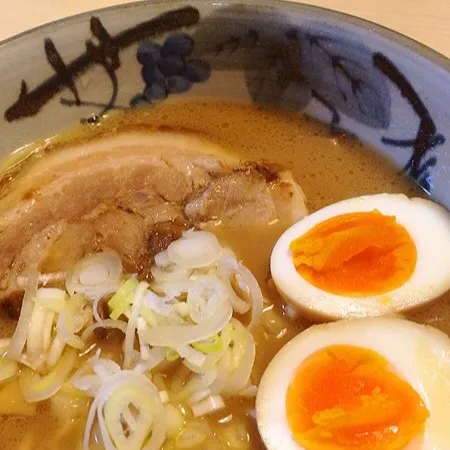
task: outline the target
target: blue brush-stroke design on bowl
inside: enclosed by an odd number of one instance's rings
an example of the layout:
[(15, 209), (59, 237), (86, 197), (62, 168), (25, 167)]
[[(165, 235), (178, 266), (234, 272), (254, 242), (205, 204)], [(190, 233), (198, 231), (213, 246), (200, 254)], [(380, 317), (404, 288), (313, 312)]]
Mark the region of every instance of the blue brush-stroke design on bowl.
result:
[[(111, 35), (98, 17), (94, 16), (90, 18), (90, 30), (93, 37), (85, 41), (86, 50), (67, 64), (52, 39), (48, 38), (44, 40), (45, 57), (55, 73), (30, 91), (26, 82), (22, 80), (18, 99), (5, 110), (4, 117), (7, 122), (11, 122), (28, 117), (36, 116), (47, 102), (67, 87), (73, 95), (74, 99), (61, 98), (60, 103), (65, 106), (88, 106), (100, 108), (100, 113), (91, 116), (91, 122), (97, 122), (99, 116), (114, 108), (118, 108), (117, 101), (119, 90), (119, 82), (116, 71), (121, 67), (120, 51), (141, 40), (146, 37), (150, 37), (196, 24), (200, 18), (200, 12), (195, 8), (188, 6), (168, 11), (135, 26), (123, 30), (115, 35)], [(87, 71), (96, 64), (103, 67), (112, 84), (112, 92), (108, 102), (100, 103), (82, 100), (75, 82), (83, 72)], [(81, 120), (89, 123), (89, 119), (84, 118)]]
[(194, 48), (194, 40), (188, 33), (176, 33), (169, 36), (162, 45), (152, 41), (141, 42), (137, 51), (137, 59), (142, 66), (141, 76), (145, 84), (144, 91), (134, 97), (130, 102), (131, 107), (148, 103), (152, 103), (163, 100), (172, 94), (181, 94), (190, 90), (195, 83), (205, 82), (210, 78), (211, 68), (208, 63), (199, 59), (189, 58)]
[[(226, 6), (218, 10), (220, 15), (211, 14), (202, 18), (198, 9), (188, 6), (167, 12), (111, 35), (98, 17), (90, 17), (91, 39), (86, 40), (86, 50), (67, 63), (51, 38), (44, 39), (45, 56), (55, 73), (30, 90), (23, 79), (18, 99), (6, 109), (4, 117), (9, 122), (38, 115), (45, 104), (66, 89), (74, 98), (60, 97), (62, 106), (98, 108), (98, 112), (83, 121), (89, 124), (97, 123), (100, 115), (114, 108), (121, 108), (118, 99), (123, 82), (117, 74), (122, 65), (120, 51), (138, 42), (137, 57), (144, 88), (129, 101), (130, 106), (149, 105), (162, 101), (169, 96), (186, 93), (199, 83), (214, 84), (211, 80), (214, 73), (230, 70), (244, 78), (249, 97), (253, 102), (300, 111), (317, 105), (327, 117), (332, 128), (341, 127), (343, 118), (356, 122), (363, 136), (371, 130), (376, 130), (377, 145), (385, 149), (393, 148), (392, 154), (406, 150), (410, 156), (402, 169), (427, 191), (433, 190), (434, 171), (440, 167), (436, 150), (446, 142), (426, 104), (402, 70), (382, 52), (358, 41), (343, 37), (338, 28), (334, 29), (326, 23), (311, 21), (300, 26), (281, 20), (274, 26), (272, 13), (253, 7)], [(105, 101), (88, 101), (77, 82), (78, 76), (95, 65), (101, 65), (112, 85), (111, 96)], [(403, 122), (394, 109), (403, 102), (403, 113), (409, 111), (418, 124), (416, 130), (413, 122), (400, 129), (402, 136), (388, 136), (398, 131), (396, 124)], [(192, 34), (180, 30), (196, 26)], [(167, 36), (162, 43), (158, 40), (162, 34)], [(135, 70), (135, 65), (128, 61), (130, 70)], [(354, 125), (343, 129), (356, 130)], [(401, 94), (393, 100), (394, 92)]]
[(419, 123), (415, 137), (408, 139), (399, 139), (382, 136), (380, 141), (386, 145), (395, 147), (399, 149), (406, 148), (412, 148), (411, 156), (402, 171), (408, 174), (421, 186), (429, 193), (432, 187), (432, 178), (430, 169), (436, 166), (438, 157), (434, 156), (429, 157), (429, 153), (446, 142), (444, 135), (438, 132), (435, 122), (431, 116), (428, 109), (412, 85), (399, 69), (385, 56), (380, 53), (373, 53), (373, 63), (375, 67), (383, 73), (400, 92), (402, 96), (407, 102), (419, 120)]
[[(193, 37), (197, 43), (198, 54), (209, 62), (214, 70), (240, 70), (245, 72), (247, 85), (250, 96), (256, 102), (301, 111), (313, 100), (318, 101), (330, 113), (330, 121), (333, 126), (339, 126), (340, 116), (344, 114), (362, 124), (377, 129), (387, 129), (391, 120), (391, 101), (389, 93), (389, 83), (385, 76), (375, 69), (372, 62), (372, 52), (365, 44), (336, 37), (328, 28), (319, 24), (312, 24), (308, 27), (296, 27), (291, 24), (275, 28), (268, 23), (268, 15), (252, 11), (253, 16), (251, 21), (247, 20), (245, 14), (240, 18), (234, 16), (225, 23), (223, 17), (207, 17), (202, 27), (197, 30)], [(254, 22), (254, 27), (249, 27), (248, 22)]]
[[(400, 69), (381, 53), (373, 51), (361, 43), (332, 37), (329, 30), (318, 27), (314, 32), (291, 27), (276, 35), (265, 26), (250, 28), (246, 22), (241, 24), (235, 21), (230, 26), (214, 26), (214, 17), (208, 26), (202, 27), (193, 38), (203, 44), (202, 54), (215, 70), (244, 68), (249, 94), (253, 101), (281, 108), (287, 108), (302, 111), (314, 100), (327, 110), (330, 116), (330, 124), (334, 129), (340, 126), (342, 113), (360, 124), (374, 129), (387, 130), (391, 124), (392, 104), (390, 86), (398, 89), (410, 108), (420, 121), (414, 138), (398, 139), (381, 136), (380, 143), (398, 150), (410, 148), (411, 156), (401, 172), (407, 173), (428, 192), (432, 189), (432, 168), (438, 164), (437, 156), (428, 154), (445, 143), (445, 137), (437, 131), (436, 125), (423, 101)], [(233, 27), (233, 34), (220, 35), (220, 29), (228, 30)]]

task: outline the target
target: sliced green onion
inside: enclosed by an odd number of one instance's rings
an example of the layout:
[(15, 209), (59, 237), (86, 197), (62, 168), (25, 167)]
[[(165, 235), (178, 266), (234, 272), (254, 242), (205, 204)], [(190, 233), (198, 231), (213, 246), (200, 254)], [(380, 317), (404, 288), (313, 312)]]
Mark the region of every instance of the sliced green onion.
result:
[[(154, 411), (152, 398), (149, 398), (140, 391), (139, 385), (135, 386), (129, 385), (117, 389), (111, 393), (104, 406), (104, 419), (107, 428), (115, 447), (104, 447), (109, 448), (126, 449), (124, 448), (137, 449), (141, 449), (146, 439), (154, 424)], [(135, 414), (131, 411), (130, 406), (132, 406)]]
[(151, 309), (144, 305), (143, 305), (141, 309), (141, 315), (150, 327), (154, 327), (158, 325), (157, 317)]
[(52, 397), (55, 393), (59, 391), (74, 368), (77, 361), (77, 354), (72, 350), (65, 353), (53, 370), (43, 377), (27, 369), (22, 369), (19, 381), (20, 387), (24, 397), (27, 402), (38, 402), (46, 399)]
[(225, 403), (220, 395), (211, 395), (205, 399), (193, 405), (192, 406), (192, 411), (195, 417), (203, 416), (209, 414), (213, 413), (225, 407)]
[(122, 315), (129, 306), (134, 297), (134, 293), (139, 283), (135, 278), (131, 278), (124, 282), (118, 290), (109, 301), (108, 305), (111, 311), (110, 316), (111, 319), (116, 320)]
[(240, 365), (245, 353), (245, 348), (247, 339), (247, 335), (244, 328), (237, 327), (233, 327), (232, 337), (233, 345), (230, 356), (231, 357), (230, 362), (230, 366), (231, 370), (237, 369)]
[(232, 340), (233, 326), (231, 323), (228, 323), (223, 329), (220, 334), (221, 340), (222, 338), (223, 348), (228, 348)]
[(166, 360), (170, 362), (172, 362), (176, 360), (181, 357), (180, 356), (179, 353), (172, 349), (168, 348), (165, 353)]
[(191, 344), (193, 348), (205, 354), (209, 354), (218, 352), (222, 351), (223, 347), (223, 341), (221, 337), (217, 334), (210, 338), (199, 342), (195, 342)]
[(60, 313), (64, 307), (68, 297), (67, 293), (64, 290), (55, 288), (41, 288), (37, 290), (36, 295), (34, 301), (41, 306), (52, 310), (57, 313)]

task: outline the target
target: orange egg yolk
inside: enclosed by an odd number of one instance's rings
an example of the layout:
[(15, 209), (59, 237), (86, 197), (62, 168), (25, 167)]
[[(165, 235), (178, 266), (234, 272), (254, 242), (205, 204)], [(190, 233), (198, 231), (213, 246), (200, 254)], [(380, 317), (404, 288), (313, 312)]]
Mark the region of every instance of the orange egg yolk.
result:
[(338, 345), (325, 348), (313, 354), (298, 367), (287, 394), (286, 405), (287, 419), (294, 438), (304, 450), (396, 450), (404, 448), (413, 438), (423, 431), (425, 422), (429, 414), (417, 392), (407, 383), (390, 370), (386, 359), (371, 350), (345, 345)]
[(383, 294), (402, 286), (411, 276), (415, 269), (417, 258), (417, 251), (413, 240), (405, 228), (396, 222), (396, 217), (386, 216), (375, 210), (370, 212), (358, 212), (339, 215), (319, 223), (308, 232), (291, 242), (290, 248), (296, 270), (304, 278), (316, 287), (333, 294), (360, 297)]

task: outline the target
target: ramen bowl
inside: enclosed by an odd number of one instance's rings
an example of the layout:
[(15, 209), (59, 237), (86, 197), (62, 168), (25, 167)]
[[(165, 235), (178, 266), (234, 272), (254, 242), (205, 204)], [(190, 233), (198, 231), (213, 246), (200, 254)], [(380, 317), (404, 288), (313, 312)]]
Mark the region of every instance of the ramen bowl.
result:
[[(141, 2), (87, 13), (37, 28), (0, 44), (0, 158), (0, 322), (1, 334), (0, 407), (4, 446), (26, 448), (95, 447), (165, 449), (281, 449), (318, 448), (317, 442), (345, 434), (319, 448), (347, 448), (346, 425), (328, 428), (329, 411), (339, 411), (349, 383), (341, 362), (350, 361), (351, 369), (368, 361), (368, 375), (381, 375), (375, 386), (356, 376), (349, 388), (366, 384), (361, 411), (349, 409), (349, 419), (362, 419), (367, 428), (358, 428), (352, 448), (374, 448), (371, 441), (386, 430), (390, 433), (378, 448), (395, 441), (404, 449), (448, 447), (449, 432), (443, 421), (449, 397), (450, 316), (449, 311), (450, 217), (446, 209), (420, 196), (450, 207), (450, 148), (446, 137), (450, 128), (450, 64), (445, 58), (411, 40), (369, 22), (318, 8), (284, 2), (160, 2)], [(326, 420), (311, 446), (308, 435), (317, 413)], [(378, 419), (385, 405), (412, 415), (393, 414), (388, 426)], [(311, 417), (296, 422), (296, 410), (311, 410)], [(392, 404), (379, 385), (396, 393)], [(337, 392), (344, 393), (334, 404), (327, 401)], [(29, 417), (29, 422), (16, 421), (17, 414)], [(317, 396), (326, 402), (315, 410)], [(333, 324), (311, 325), (336, 320)]]

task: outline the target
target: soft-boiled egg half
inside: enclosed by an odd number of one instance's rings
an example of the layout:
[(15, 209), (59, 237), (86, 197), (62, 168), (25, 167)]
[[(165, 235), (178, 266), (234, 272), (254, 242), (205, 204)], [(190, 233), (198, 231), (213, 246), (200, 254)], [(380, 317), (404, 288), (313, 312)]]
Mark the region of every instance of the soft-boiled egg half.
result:
[(294, 306), (301, 308), (315, 318), (329, 318), (334, 319), (356, 317), (376, 316), (412, 308), (436, 298), (450, 289), (450, 214), (446, 209), (431, 201), (419, 198), (409, 198), (402, 194), (380, 194), (349, 199), (326, 207), (306, 217), (287, 230), (276, 243), (271, 256), (271, 271), (274, 282), (283, 297)]
[(448, 422), (450, 409), (450, 340), (447, 335), (431, 327), (396, 318), (366, 318), (357, 320), (345, 320), (314, 326), (294, 338), (275, 356), (261, 379), (256, 400), (256, 413), (259, 432), (268, 450), (450, 450), (450, 427)]

